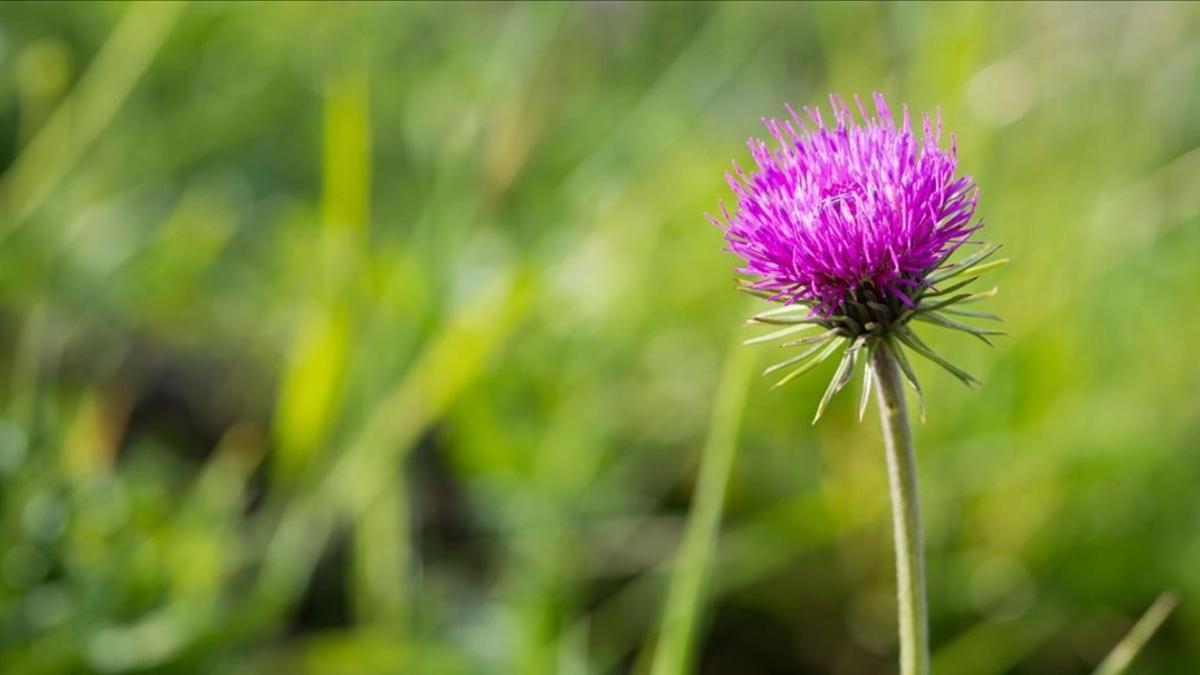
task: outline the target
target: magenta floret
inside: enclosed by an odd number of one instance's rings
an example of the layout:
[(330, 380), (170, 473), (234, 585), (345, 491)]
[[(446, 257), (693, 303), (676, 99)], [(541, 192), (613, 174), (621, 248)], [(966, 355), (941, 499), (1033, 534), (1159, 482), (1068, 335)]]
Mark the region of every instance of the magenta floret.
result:
[(734, 214), (721, 205), (723, 219), (709, 218), (724, 230), (729, 249), (745, 262), (737, 271), (751, 277), (749, 285), (781, 302), (808, 304), (816, 315), (827, 316), (836, 312), (854, 291), (870, 287), (874, 295), (890, 296), (911, 307), (928, 274), (964, 242), (979, 225), (974, 220), (978, 192), (972, 177), (957, 174), (957, 153), (952, 135), (949, 150), (941, 148), (941, 120), (924, 115), (919, 139), (905, 105), (901, 127), (896, 126), (883, 95), (874, 95), (875, 115), (869, 115), (860, 98), (855, 97), (861, 125), (843, 98), (830, 96), (837, 126), (827, 128), (818, 109), (806, 108), (808, 124), (790, 106), (791, 120), (763, 120), (780, 147), (773, 149), (757, 138), (748, 142), (758, 168), (747, 175), (736, 163), (727, 178), (738, 200)]

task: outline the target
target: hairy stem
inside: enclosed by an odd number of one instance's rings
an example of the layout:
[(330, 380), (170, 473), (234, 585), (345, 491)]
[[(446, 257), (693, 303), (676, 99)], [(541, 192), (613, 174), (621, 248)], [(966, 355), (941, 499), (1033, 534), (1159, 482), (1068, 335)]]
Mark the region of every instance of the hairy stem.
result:
[(893, 520), (897, 578), (901, 675), (927, 675), (930, 671), (924, 560), (924, 547), (919, 498), (915, 451), (908, 419), (902, 379), (895, 356), (887, 340), (879, 340), (872, 351), (871, 364), (877, 384), (877, 394), (885, 443)]

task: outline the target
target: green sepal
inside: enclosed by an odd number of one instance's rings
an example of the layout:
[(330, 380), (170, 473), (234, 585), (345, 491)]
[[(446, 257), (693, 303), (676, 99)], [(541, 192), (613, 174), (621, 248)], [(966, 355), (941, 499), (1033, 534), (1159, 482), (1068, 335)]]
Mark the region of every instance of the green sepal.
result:
[(955, 304), (969, 304), (989, 299), (995, 296), (998, 292), (998, 287), (994, 287), (989, 290), (970, 294), (969, 296), (959, 301)]
[(912, 313), (917, 314), (936, 311), (954, 304), (958, 303), (971, 297), (972, 293), (965, 293), (952, 296), (930, 304), (920, 304)]
[(840, 317), (840, 322), (844, 323), (850, 330), (852, 334), (858, 334), (862, 332), (862, 329), (858, 322), (848, 316)]
[(982, 384), (976, 378), (943, 358), (921, 341), (919, 337), (906, 326), (897, 330), (895, 334), (899, 339), (915, 351), (948, 371), (970, 388)]
[(988, 272), (1006, 265), (1011, 262), (1009, 258), (1004, 258), (985, 263), (974, 265), (962, 271), (975, 276), (980, 276)]
[(763, 371), (762, 375), (766, 376), (781, 369), (794, 364), (808, 358), (820, 350), (826, 347), (826, 343), (822, 342), (796, 356), (791, 357), (785, 360), (772, 365), (768, 367)]
[(754, 315), (752, 319), (771, 317), (787, 314), (803, 309), (806, 313), (811, 309), (806, 304), (800, 303), (794, 303), (769, 309)]
[(786, 375), (772, 386), (772, 390), (779, 387), (807, 372), (828, 358), (843, 341), (839, 339), (832, 339), (819, 354), (816, 355), (813, 359)]
[(986, 344), (994, 347), (994, 343), (986, 336), (993, 335), (1006, 335), (1004, 331), (989, 329), (981, 329), (946, 317), (935, 313), (922, 313), (916, 315), (914, 319), (952, 330), (956, 330), (970, 334), (978, 338)]
[(894, 339), (888, 338), (888, 345), (894, 355), (904, 376), (912, 387), (916, 395), (922, 422), (924, 422), (926, 417), (926, 412), (923, 394), (919, 381), (906, 355), (904, 350)]
[(845, 387), (853, 375), (856, 354), (866, 342), (866, 336), (860, 336), (846, 349), (838, 366), (819, 404), (812, 422), (815, 425), (822, 415), (831, 397)]
[(866, 304), (871, 311), (878, 324), (885, 325), (892, 320), (893, 311), (888, 306), (877, 302), (871, 301)]
[(838, 336), (840, 333), (838, 329), (831, 329), (822, 333), (783, 343), (779, 346), (784, 347), (789, 347), (802, 346), (822, 342), (827, 339)]
[(738, 283), (738, 290), (739, 290), (753, 296), (766, 300), (771, 300), (775, 295), (775, 294)]
[(954, 277), (966, 272), (992, 255), (1002, 247), (997, 244), (992, 244), (958, 262), (937, 269), (926, 276), (926, 282), (933, 284)]
[(748, 324), (788, 325), (805, 324), (826, 324), (828, 320), (814, 317), (789, 318), (753, 316), (746, 320)]
[[(869, 285), (852, 293), (846, 298), (839, 316), (815, 316), (811, 302), (801, 301), (771, 307), (748, 318), (746, 323), (779, 326), (783, 328), (746, 340), (744, 344), (751, 345), (787, 339), (780, 347), (800, 347), (803, 352), (767, 367), (762, 373), (767, 376), (789, 367), (795, 368), (772, 386), (776, 389), (816, 367), (840, 348), (848, 344), (818, 406), (813, 422), (819, 421), (832, 397), (852, 379), (864, 354), (870, 354), (878, 339), (883, 339), (895, 352), (899, 368), (914, 390), (923, 421), (926, 413), (923, 391), (907, 355), (908, 348), (940, 366), (969, 387), (981, 385), (979, 380), (939, 355), (913, 331), (910, 321), (917, 320), (943, 328), (967, 333), (992, 346), (989, 336), (1004, 335), (1005, 331), (977, 327), (954, 318), (980, 319), (1001, 322), (1001, 318), (993, 313), (963, 309), (964, 305), (995, 297), (997, 288), (975, 293), (963, 290), (986, 273), (1008, 263), (1007, 259), (988, 260), (1002, 247), (986, 244), (982, 249), (955, 263), (944, 262), (924, 275), (924, 283), (913, 297), (918, 304), (906, 307), (896, 301), (883, 302), (877, 289)], [(858, 404), (859, 420), (864, 417), (877, 378), (868, 363), (864, 368), (862, 387)], [(777, 303), (789, 301), (791, 294), (755, 289), (750, 281), (738, 280), (741, 290)], [(814, 326), (821, 327), (817, 332), (806, 332)], [(935, 287), (945, 281), (944, 288)]]
[[(868, 362), (865, 366), (858, 411), (858, 419), (860, 423), (863, 421), (866, 409), (868, 408), (873, 382), (873, 370), (869, 361), (869, 354), (874, 347), (869, 345), (867, 349), (868, 357)], [(857, 361), (858, 355), (860, 352), (855, 355)]]
[(816, 324), (797, 324), (788, 326), (788, 327), (748, 339), (743, 342), (744, 345), (750, 345), (773, 341), (799, 332), (811, 329)]
[(948, 294), (958, 290), (978, 280), (979, 276), (974, 276), (961, 280), (943, 288), (939, 289), (930, 290), (922, 294), (921, 298), (929, 298)]
[(995, 314), (987, 312), (967, 310), (952, 307), (948, 307), (941, 310), (943, 314), (950, 314), (960, 316), (989, 320), (999, 322), (1003, 322), (1002, 318)]

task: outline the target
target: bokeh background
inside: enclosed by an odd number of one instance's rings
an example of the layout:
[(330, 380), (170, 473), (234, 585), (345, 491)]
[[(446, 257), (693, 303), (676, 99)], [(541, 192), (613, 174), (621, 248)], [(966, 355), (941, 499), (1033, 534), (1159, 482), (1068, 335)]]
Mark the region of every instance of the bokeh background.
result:
[[(855, 385), (814, 428), (808, 422), (832, 366), (776, 392), (758, 374), (776, 347), (740, 347), (755, 301), (733, 290), (733, 260), (703, 215), (729, 194), (722, 173), (784, 103), (824, 104), (827, 93), (883, 93), (920, 111), (939, 107), (958, 138), (962, 166), (981, 184), (986, 238), (1003, 244), (1013, 263), (996, 274), (1008, 335), (995, 348), (927, 326), (926, 339), (986, 382), (975, 392), (922, 361), (929, 419), (916, 427), (927, 524), (935, 671), (950, 674), (1090, 672), (1162, 590), (1174, 589), (1182, 602), (1134, 663), (1137, 674), (1200, 673), (1200, 154), (1200, 5), (1192, 4), (236, 4), (8, 4), (0, 8), (0, 667), (6, 675), (73, 673), (894, 673), (894, 584), (884, 466), (877, 421), (855, 422)], [(671, 664), (663, 645), (695, 657)]]

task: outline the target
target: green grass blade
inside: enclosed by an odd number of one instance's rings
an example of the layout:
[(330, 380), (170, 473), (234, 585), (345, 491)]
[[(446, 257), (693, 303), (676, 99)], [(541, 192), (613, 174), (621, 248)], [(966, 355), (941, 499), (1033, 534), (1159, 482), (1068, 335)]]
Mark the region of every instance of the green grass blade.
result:
[(736, 344), (731, 346), (721, 375), (702, 457), (699, 480), (681, 545), (674, 562), (651, 671), (655, 675), (679, 675), (688, 672), (698, 619), (702, 611), (710, 571), (718, 537), (726, 490), (735, 457), (737, 442), (754, 363), (752, 350), (743, 350)]
[(182, 3), (136, 3), (128, 6), (119, 22), (76, 85), (13, 163), (0, 184), (0, 241), (25, 222), (58, 186), (66, 175), (107, 127), (154, 59), (186, 5)]
[(1119, 675), (1125, 672), (1132, 661), (1161, 626), (1178, 603), (1178, 596), (1173, 592), (1167, 591), (1162, 593), (1122, 640), (1116, 646), (1094, 672), (1094, 675)]

